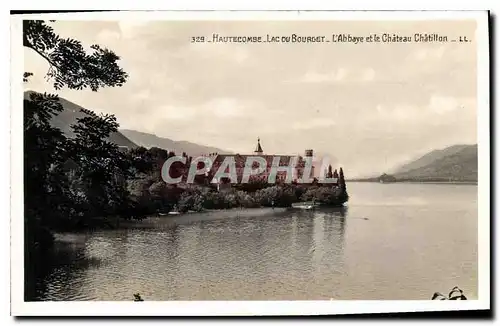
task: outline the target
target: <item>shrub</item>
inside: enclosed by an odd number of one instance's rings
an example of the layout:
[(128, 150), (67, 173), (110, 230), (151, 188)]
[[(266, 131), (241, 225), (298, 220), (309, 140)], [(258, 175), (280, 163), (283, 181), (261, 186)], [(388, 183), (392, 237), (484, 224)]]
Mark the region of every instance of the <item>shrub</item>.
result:
[(237, 191), (236, 194), (237, 200), (240, 207), (251, 208), (257, 207), (260, 205), (259, 204), (252, 195), (243, 191)]
[(274, 185), (276, 186), (269, 187), (256, 191), (254, 195), (255, 202), (262, 206), (271, 207), (269, 206), (283, 207), (287, 207), (297, 200), (293, 186), (287, 185)]
[(222, 196), (222, 194), (216, 191), (210, 191), (205, 194), (203, 203), (203, 207), (207, 209), (220, 209), (224, 208), (224, 199)]
[(302, 185), (297, 185), (293, 187), (296, 199), (300, 199), (307, 190), (308, 188)]
[(180, 197), (177, 205), (180, 212), (186, 212), (190, 210), (195, 211), (203, 211), (204, 196), (200, 189), (192, 188), (193, 189), (188, 189), (183, 192)]
[(438, 292), (435, 292), (431, 299), (432, 300), (467, 300), (461, 289), (456, 286), (449, 292), (448, 297), (447, 297), (442, 294)]
[(240, 190), (246, 192), (253, 193), (259, 190), (272, 186), (272, 184), (269, 184), (265, 178), (259, 178), (251, 177), (248, 183), (242, 183), (233, 185), (235, 189)]
[(336, 205), (344, 203), (348, 198), (347, 193), (341, 188), (337, 186), (314, 186), (306, 190), (301, 199), (305, 201), (309, 201), (313, 200), (323, 204), (332, 205)]

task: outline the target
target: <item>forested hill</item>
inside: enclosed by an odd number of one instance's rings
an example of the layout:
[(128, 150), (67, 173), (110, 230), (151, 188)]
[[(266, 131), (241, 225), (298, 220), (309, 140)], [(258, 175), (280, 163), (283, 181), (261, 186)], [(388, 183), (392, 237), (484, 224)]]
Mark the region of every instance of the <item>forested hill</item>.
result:
[(472, 145), (455, 145), (439, 150), (432, 151), (410, 162), (403, 165), (393, 173), (390, 174), (384, 173), (377, 177), (354, 179), (350, 181), (379, 182), (442, 182), (460, 182), (473, 183), (478, 181), (478, 161), (477, 144)]
[(138, 145), (148, 148), (152, 147), (156, 147), (179, 153), (184, 152), (194, 157), (211, 153), (227, 154), (231, 154), (231, 152), (223, 149), (207, 146), (197, 144), (186, 141), (175, 141), (168, 138), (159, 137), (153, 134), (136, 131), (134, 130), (120, 129), (120, 132), (126, 136)]
[(421, 168), (426, 166), (430, 164), (447, 156), (455, 154), (460, 152), (467, 148), (475, 145), (459, 145), (455, 145), (442, 149), (434, 150), (426, 154), (419, 158), (408, 163), (403, 165), (397, 169), (396, 173), (400, 174)]
[[(59, 97), (60, 102), (63, 106), (64, 110), (57, 115), (52, 118), (51, 123), (52, 126), (60, 129), (68, 137), (74, 137), (73, 132), (71, 128), (71, 125), (76, 123), (78, 118), (84, 117), (86, 114), (80, 111), (83, 107), (76, 104), (61, 97)], [(126, 146), (129, 148), (134, 148), (138, 146), (119, 131), (111, 134), (108, 138), (109, 141), (118, 145), (119, 146)], [(24, 99), (29, 99), (29, 94), (34, 91), (25, 91), (24, 94)]]
[(440, 150), (431, 152), (412, 162), (403, 166), (393, 176), (398, 180), (403, 179), (421, 181), (431, 180), (436, 181), (456, 181), (477, 182), (478, 178), (477, 172), (478, 168), (477, 144), (472, 145), (456, 145)]

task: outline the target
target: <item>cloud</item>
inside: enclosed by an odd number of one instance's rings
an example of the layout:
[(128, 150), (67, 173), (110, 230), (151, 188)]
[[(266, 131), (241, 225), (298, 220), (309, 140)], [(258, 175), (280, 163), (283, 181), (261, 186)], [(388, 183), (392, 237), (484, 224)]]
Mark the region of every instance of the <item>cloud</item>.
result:
[(135, 36), (138, 32), (139, 29), (149, 24), (151, 22), (147, 20), (122, 20), (118, 22), (118, 23), (121, 33), (124, 38), (131, 38)]
[(381, 118), (387, 122), (397, 123), (404, 127), (408, 124), (415, 125), (432, 124), (437, 122), (442, 123), (450, 122), (457, 114), (462, 118), (468, 119), (472, 116), (476, 116), (476, 104), (474, 98), (464, 97), (454, 97), (439, 95), (432, 95), (429, 99), (427, 104), (420, 106), (407, 103), (403, 103), (392, 105), (384, 104), (386, 105), (378, 104), (374, 111), (376, 113), (368, 118), (372, 120), (380, 120)]
[(430, 59), (432, 60), (441, 59), (445, 53), (446, 49), (444, 46), (440, 46), (436, 48), (428, 47), (429, 48), (423, 47), (413, 53), (412, 56), (415, 60), (420, 61), (422, 61)]
[(296, 83), (322, 83), (335, 82), (339, 82), (345, 79), (348, 74), (347, 70), (344, 68), (340, 68), (335, 71), (328, 73), (320, 73), (312, 71), (308, 72), (300, 78), (290, 81)]
[(452, 97), (446, 96), (432, 96), (428, 107), (432, 112), (442, 115), (442, 114), (446, 114), (454, 111), (460, 109), (460, 105), (457, 99)]
[(364, 70), (362, 74), (361, 79), (363, 81), (373, 81), (375, 78), (376, 74), (374, 69), (370, 68)]
[[(216, 124), (216, 121), (233, 118), (242, 118), (252, 114), (252, 106), (255, 110), (255, 104), (246, 103), (233, 98), (215, 98), (203, 103), (189, 106), (187, 105), (162, 105), (156, 110), (157, 114), (156, 118), (160, 119), (182, 121), (190, 121), (203, 120), (210, 121)], [(148, 93), (146, 92), (138, 96), (144, 96)]]
[(120, 40), (121, 36), (120, 32), (109, 30), (111, 29), (103, 29), (102, 31), (98, 33), (96, 38), (99, 43), (107, 44), (116, 42)]
[(148, 89), (142, 89), (144, 90), (140, 90), (130, 96), (133, 101), (143, 101), (149, 99), (151, 96), (151, 91)]
[(361, 69), (343, 68), (339, 68), (329, 73), (320, 73), (313, 71), (309, 71), (305, 73), (302, 77), (290, 80), (287, 82), (296, 83), (330, 83), (353, 82), (369, 82), (374, 80), (376, 76), (376, 71), (372, 68)]
[(234, 99), (228, 98), (218, 98), (212, 100), (206, 104), (202, 106), (202, 110), (209, 113), (218, 118), (223, 118), (240, 117), (246, 115), (248, 110), (247, 106), (241, 103)]
[[(98, 43), (109, 48), (121, 57), (120, 64), (130, 77), (124, 87), (104, 88), (98, 92), (61, 90), (60, 95), (84, 107), (99, 108), (115, 114), (121, 127), (147, 132), (174, 139), (197, 142), (241, 152), (253, 150), (256, 138), (260, 135), (266, 152), (294, 152), (309, 148), (339, 157), (351, 172), (367, 169), (378, 170), (400, 153), (408, 155), (438, 146), (473, 141), (476, 136), (476, 44), (415, 44), (378, 46), (374, 44), (347, 45), (281, 44), (191, 44), (190, 37), (219, 33), (223, 35), (248, 35), (301, 33), (311, 35), (331, 30), (371, 33), (385, 23), (340, 21), (317, 22), (167, 21), (126, 20), (118, 22), (54, 22), (54, 29), (65, 37), (73, 37), (88, 45)], [(390, 29), (401, 34), (430, 30), (446, 34), (472, 35), (476, 24), (464, 22), (449, 23), (425, 21), (416, 23), (398, 22), (391, 23)], [(24, 87), (42, 91), (54, 91), (44, 78), (48, 64), (28, 49), (24, 57), (26, 70), (36, 73)]]
[(335, 125), (336, 123), (337, 122), (331, 119), (319, 118), (313, 118), (313, 119), (297, 121), (291, 124), (291, 128), (295, 130), (304, 130), (316, 128), (321, 127), (331, 127)]
[(172, 120), (183, 120), (188, 121), (195, 118), (198, 112), (198, 108), (186, 106), (182, 107), (182, 106), (165, 105), (161, 106), (157, 112), (158, 113), (156, 118)]
[(184, 49), (180, 49), (180, 51), (187, 52), (194, 52), (194, 54), (203, 57), (223, 57), (231, 60), (237, 63), (241, 64), (249, 58), (249, 51), (241, 46), (234, 44), (225, 44), (203, 43), (191, 43)]

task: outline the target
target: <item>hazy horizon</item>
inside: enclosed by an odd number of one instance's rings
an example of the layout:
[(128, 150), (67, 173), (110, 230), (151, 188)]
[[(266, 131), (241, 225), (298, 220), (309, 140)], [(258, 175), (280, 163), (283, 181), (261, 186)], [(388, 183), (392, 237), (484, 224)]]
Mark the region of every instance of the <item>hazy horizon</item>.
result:
[(244, 154), (253, 152), (258, 136), (266, 154), (302, 153), (309, 148), (320, 154), (332, 156), (350, 178), (382, 173), (433, 150), (459, 144), (476, 144), (477, 89), (476, 62), (476, 43), (410, 44), (396, 43), (346, 44), (190, 44), (190, 36), (231, 35), (299, 34), (308, 35), (350, 33), (356, 35), (368, 35), (372, 33), (438, 33), (452, 37), (462, 35), (475, 36), (475, 21), (408, 21), (404, 22), (324, 21), (255, 22), (235, 21), (155, 21), (148, 22), (76, 21), (58, 21), (51, 24), (60, 36), (79, 39), (87, 49), (92, 43), (108, 47), (121, 57), (119, 63), (130, 76), (124, 87), (103, 89), (97, 92), (64, 89), (56, 92), (44, 78), (49, 65), (29, 49), (24, 48), (25, 70), (35, 73), (25, 85), (26, 90), (54, 92), (76, 104), (95, 111), (115, 114), (122, 129), (133, 129), (178, 141), (182, 140)]

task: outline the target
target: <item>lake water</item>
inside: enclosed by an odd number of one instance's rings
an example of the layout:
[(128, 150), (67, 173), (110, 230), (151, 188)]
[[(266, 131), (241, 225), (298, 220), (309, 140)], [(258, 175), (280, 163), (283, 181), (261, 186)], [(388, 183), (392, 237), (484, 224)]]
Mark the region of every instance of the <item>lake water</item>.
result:
[(61, 236), (67, 243), (58, 245), (57, 258), (48, 259), (43, 272), (38, 275), (35, 288), (28, 297), (33, 300), (133, 300), (133, 293), (140, 293), (145, 300), (260, 300), (397, 299), (429, 299), (435, 291), (446, 293), (457, 284), (471, 300), (477, 297), (477, 185), (465, 185), (348, 183), (348, 191), (351, 197), (347, 209), (333, 209), (314, 212), (293, 210), (246, 210), (157, 219), (142, 227), (131, 229), (99, 232), (85, 235), (68, 234)]

